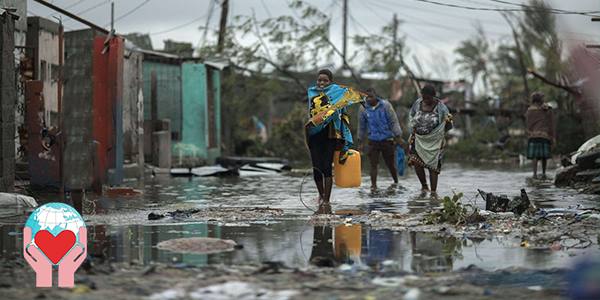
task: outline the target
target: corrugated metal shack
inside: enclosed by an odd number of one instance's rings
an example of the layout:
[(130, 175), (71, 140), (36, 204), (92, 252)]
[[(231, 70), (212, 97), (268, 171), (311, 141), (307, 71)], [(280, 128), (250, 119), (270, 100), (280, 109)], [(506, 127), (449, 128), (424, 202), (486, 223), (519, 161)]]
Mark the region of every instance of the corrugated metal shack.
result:
[[(174, 55), (148, 51), (144, 51), (144, 98), (146, 129), (150, 128), (153, 121), (152, 102), (152, 77), (155, 76), (156, 92), (156, 114), (154, 122), (166, 119), (170, 120), (170, 127), (172, 143), (172, 164), (180, 166), (190, 166), (204, 164), (212, 164), (220, 154), (221, 136), (221, 74), (220, 67), (209, 63), (203, 63), (193, 59), (185, 59)], [(150, 144), (149, 137), (146, 137), (146, 145)]]

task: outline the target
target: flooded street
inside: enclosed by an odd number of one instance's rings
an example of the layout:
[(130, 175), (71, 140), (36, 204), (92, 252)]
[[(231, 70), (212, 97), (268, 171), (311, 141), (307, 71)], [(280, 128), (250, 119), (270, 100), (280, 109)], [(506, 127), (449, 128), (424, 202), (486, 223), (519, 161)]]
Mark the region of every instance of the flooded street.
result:
[[(87, 207), (96, 211), (85, 217), (90, 225), (90, 252), (116, 262), (161, 263), (183, 263), (199, 266), (214, 263), (238, 264), (268, 260), (281, 261), (287, 265), (299, 267), (306, 266), (313, 256), (322, 256), (335, 262), (363, 266), (390, 264), (406, 271), (423, 272), (456, 270), (473, 264), (488, 271), (515, 266), (542, 269), (567, 266), (572, 260), (573, 253), (529, 250), (521, 247), (519, 239), (500, 237), (483, 240), (438, 236), (434, 233), (400, 232), (387, 229), (373, 229), (366, 225), (313, 226), (308, 219), (315, 194), (312, 177), (297, 172), (281, 176), (228, 178), (201, 177), (191, 178), (172, 178), (162, 175), (147, 179), (144, 194), (131, 198), (102, 198), (89, 200)], [(481, 197), (476, 197), (476, 188), (513, 197), (523, 187), (537, 205), (544, 208), (581, 206), (597, 208), (600, 203), (596, 196), (579, 194), (573, 190), (558, 189), (549, 184), (541, 186), (527, 186), (526, 180), (530, 173), (521, 169), (504, 170), (500, 167), (462, 167), (450, 164), (443, 173), (440, 184), (440, 196), (461, 192), (466, 195), (462, 202), (473, 203), (483, 210), (485, 204)], [(392, 178), (383, 175), (379, 181), (382, 189), (371, 191), (366, 183), (369, 177), (363, 177), (363, 187), (356, 189), (334, 189), (333, 208), (338, 214), (363, 214), (375, 211), (385, 211), (401, 213), (417, 213), (439, 205), (439, 201), (419, 197), (419, 183), (413, 173), (402, 179), (398, 187), (389, 187)], [(282, 209), (285, 214), (276, 218), (235, 222), (200, 223), (171, 220), (157, 226), (146, 217), (149, 211), (200, 208), (208, 207), (266, 207)], [(243, 249), (228, 253), (206, 255), (178, 254), (155, 248), (160, 241), (183, 237), (214, 237), (236, 241)], [(20, 225), (3, 225), (2, 229), (12, 240), (2, 242), (2, 257), (19, 256)], [(305, 207), (299, 198), (302, 187), (302, 199), (310, 208)]]
[[(146, 180), (143, 197), (120, 201), (98, 199), (96, 205), (101, 210), (126, 209), (140, 207), (168, 206), (175, 209), (179, 208), (232, 207), (267, 207), (284, 209), (286, 215), (311, 215), (313, 212), (305, 207), (302, 202), (314, 209), (314, 200), (316, 193), (311, 173), (304, 171), (297, 171), (290, 174), (267, 176), (253, 176), (234, 178), (200, 177), (183, 178), (179, 177), (173, 178), (167, 175), (160, 175)], [(460, 192), (465, 193), (465, 202), (474, 203), (481, 208), (485, 208), (485, 203), (477, 194), (477, 189), (501, 195), (516, 196), (521, 188), (525, 188), (533, 201), (540, 207), (551, 208), (562, 208), (579, 205), (586, 207), (600, 207), (598, 196), (581, 194), (574, 190), (555, 188), (550, 181), (538, 186), (528, 186), (527, 181), (531, 174), (529, 169), (520, 169), (513, 166), (494, 165), (478, 166), (461, 166), (457, 164), (448, 164), (441, 173), (438, 193), (441, 197)], [(332, 204), (335, 209), (357, 209), (365, 211), (377, 210), (404, 213), (419, 212), (439, 204), (430, 200), (420, 198), (420, 185), (413, 171), (401, 179), (398, 187), (391, 187), (392, 181), (386, 170), (380, 169), (378, 183), (380, 188), (375, 191), (370, 190), (368, 174), (363, 174), (362, 187), (346, 189), (333, 188)]]
[[(419, 196), (420, 185), (413, 173), (402, 179), (398, 187), (391, 186), (391, 178), (384, 175), (379, 180), (381, 189), (372, 192), (366, 184), (368, 177), (363, 177), (363, 187), (355, 189), (334, 189), (332, 206), (335, 219), (316, 219), (313, 215), (315, 192), (311, 176), (304, 176), (304, 172), (293, 172), (281, 175), (232, 178), (148, 176), (142, 194), (130, 197), (116, 197), (88, 198), (84, 204), (85, 217), (88, 227), (88, 256), (92, 264), (86, 272), (93, 274), (116, 274), (112, 265), (145, 272), (146, 268), (161, 266), (202, 273), (208, 268), (231, 268), (217, 273), (222, 275), (247, 266), (276, 263), (287, 268), (318, 271), (324, 267), (333, 269), (345, 276), (367, 272), (376, 286), (389, 284), (391, 274), (412, 274), (419, 276), (462, 274), (459, 282), (480, 285), (503, 282), (508, 286), (527, 288), (534, 286), (544, 290), (554, 289), (564, 275), (552, 272), (568, 269), (583, 258), (600, 255), (600, 250), (595, 236), (589, 236), (591, 244), (580, 248), (577, 239), (561, 241), (559, 247), (554, 246), (526, 246), (528, 233), (519, 229), (516, 220), (510, 219), (479, 223), (479, 228), (495, 228), (497, 233), (478, 234), (478, 227), (469, 226), (453, 230), (451, 225), (421, 229), (389, 222), (378, 223), (372, 220), (387, 212), (394, 218), (420, 215), (440, 205), (441, 201)], [(515, 168), (462, 166), (451, 164), (443, 171), (440, 184), (440, 197), (463, 191), (463, 202), (485, 209), (485, 202), (475, 194), (477, 189), (511, 197), (518, 195), (520, 189), (525, 188), (537, 206), (543, 208), (597, 208), (600, 203), (597, 196), (581, 194), (574, 190), (557, 189), (550, 183), (528, 185), (529, 171)], [(27, 215), (16, 211), (12, 216), (4, 219), (2, 226), (1, 257), (6, 267), (22, 261), (22, 221)], [(189, 238), (214, 238), (233, 241), (237, 246), (224, 252), (208, 254), (157, 248), (160, 242)], [(159, 293), (155, 299), (171, 299)], [(532, 272), (527, 280), (521, 279), (527, 272)], [(476, 269), (479, 275), (463, 272)], [(149, 214), (160, 216), (150, 221)], [(523, 270), (508, 273), (504, 270)], [(106, 280), (101, 275), (96, 281)]]

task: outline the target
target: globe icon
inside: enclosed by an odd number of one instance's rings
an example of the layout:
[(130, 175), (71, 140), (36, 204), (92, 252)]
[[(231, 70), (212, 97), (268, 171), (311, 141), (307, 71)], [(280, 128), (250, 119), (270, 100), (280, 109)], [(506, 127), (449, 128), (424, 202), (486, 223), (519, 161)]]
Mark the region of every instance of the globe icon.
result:
[(63, 203), (52, 202), (43, 205), (34, 210), (26, 221), (25, 226), (31, 228), (32, 232), (32, 242), (35, 243), (35, 237), (38, 231), (43, 230), (49, 231), (52, 235), (56, 236), (61, 232), (65, 230), (71, 231), (75, 234), (76, 242), (79, 242), (79, 229), (85, 226), (84, 220), (78, 212), (72, 207)]

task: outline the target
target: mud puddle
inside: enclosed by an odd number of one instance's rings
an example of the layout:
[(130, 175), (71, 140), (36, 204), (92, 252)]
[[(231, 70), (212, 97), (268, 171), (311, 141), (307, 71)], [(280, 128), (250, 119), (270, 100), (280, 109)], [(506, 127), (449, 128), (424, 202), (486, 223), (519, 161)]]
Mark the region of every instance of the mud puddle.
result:
[[(277, 261), (291, 267), (305, 267), (309, 265), (347, 269), (371, 269), (390, 268), (400, 271), (419, 273), (453, 271), (473, 265), (487, 271), (516, 267), (536, 269), (546, 269), (568, 267), (583, 253), (599, 253), (597, 247), (584, 250), (542, 250), (521, 248), (519, 239), (500, 236), (485, 239), (461, 238), (425, 232), (395, 231), (387, 229), (375, 229), (363, 224), (344, 224), (336, 226), (315, 226), (301, 220), (282, 220), (278, 221), (216, 225), (204, 223), (182, 223), (176, 224), (112, 226), (108, 225), (90, 226), (88, 230), (89, 240), (88, 254), (96, 258), (100, 258), (116, 263), (148, 264), (159, 263), (204, 266), (213, 264), (240, 265), (270, 261)], [(175, 239), (200, 237), (232, 240), (239, 246), (233, 251), (209, 254), (180, 253), (158, 248), (160, 242)], [(13, 225), (2, 225), (0, 229), (4, 238), (1, 242), (1, 257), (7, 261), (20, 257), (21, 229)]]

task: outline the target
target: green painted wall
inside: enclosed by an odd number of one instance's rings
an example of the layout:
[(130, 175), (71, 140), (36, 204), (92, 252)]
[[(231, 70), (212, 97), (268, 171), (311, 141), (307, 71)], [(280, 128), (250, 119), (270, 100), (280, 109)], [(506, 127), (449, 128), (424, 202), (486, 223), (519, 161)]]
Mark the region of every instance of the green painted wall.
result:
[(146, 120), (150, 120), (151, 116), (151, 72), (156, 70), (157, 81), (158, 119), (171, 119), (171, 131), (175, 137), (181, 138), (182, 125), (181, 121), (182, 111), (182, 105), (181, 101), (182, 97), (181, 66), (178, 64), (171, 64), (144, 60), (143, 65), (143, 72), (144, 118)]
[(174, 156), (192, 156), (207, 159), (207, 136), (206, 131), (207, 125), (206, 121), (207, 117), (206, 104), (206, 77), (207, 73), (206, 68), (203, 64), (187, 62), (182, 64), (182, 102), (183, 106), (182, 123), (182, 138), (180, 143), (174, 145)]
[[(180, 65), (149, 61), (144, 61), (144, 119), (150, 119), (150, 81), (152, 70), (156, 71), (157, 76), (158, 118), (170, 118), (172, 131), (179, 139), (173, 141), (172, 151), (175, 165), (183, 158), (197, 158), (212, 164), (220, 154), (221, 134), (221, 72), (214, 69), (208, 70), (204, 64), (192, 62), (186, 62)], [(208, 99), (208, 88), (212, 89), (214, 97), (214, 106), (216, 146), (208, 150), (209, 140), (208, 132), (209, 126), (207, 97)], [(208, 80), (207, 76), (211, 76), (212, 86), (207, 87)]]
[(217, 147), (208, 149), (208, 160), (213, 161), (221, 155), (220, 149), (221, 141), (221, 106), (220, 108), (221, 100), (221, 84), (220, 80), (221, 76), (221, 72), (213, 68), (210, 72), (212, 76), (212, 85), (213, 90), (214, 100), (215, 125), (216, 143)]

